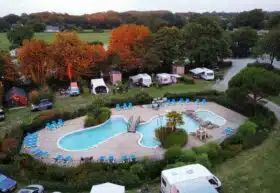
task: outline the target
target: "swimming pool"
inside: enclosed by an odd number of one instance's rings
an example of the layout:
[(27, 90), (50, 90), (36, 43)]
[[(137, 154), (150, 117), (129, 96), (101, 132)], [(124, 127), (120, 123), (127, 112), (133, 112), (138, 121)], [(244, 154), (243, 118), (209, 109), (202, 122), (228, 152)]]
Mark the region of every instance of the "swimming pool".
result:
[[(94, 127), (82, 130), (77, 131), (67, 134), (59, 139), (57, 143), (58, 147), (64, 150), (69, 151), (78, 151), (87, 150), (93, 147), (95, 147), (99, 144), (108, 140), (113, 137), (123, 133), (127, 132), (127, 121), (122, 117), (118, 117), (112, 116), (109, 120), (102, 124)], [(155, 130), (161, 126), (165, 126), (167, 121), (166, 120), (166, 116), (162, 115), (163, 116), (157, 116), (149, 121), (145, 123), (140, 124), (137, 128), (137, 132), (141, 134), (141, 137), (139, 141), (139, 145), (150, 148), (154, 148), (160, 145), (160, 142), (156, 139), (155, 134)], [(183, 117), (185, 124), (179, 127), (185, 129), (188, 133), (196, 131), (199, 127), (198, 123), (189, 117), (183, 115)]]
[[(164, 116), (158, 116), (145, 123), (142, 124), (137, 127), (137, 133), (138, 131), (141, 135), (141, 139), (139, 140), (139, 144), (145, 147), (154, 148), (159, 146), (160, 144), (160, 142), (156, 139), (155, 134), (155, 130), (162, 126), (166, 126), (167, 121), (166, 116), (162, 115)], [(183, 115), (184, 125), (179, 126), (179, 128), (181, 128), (187, 131), (188, 133), (195, 132), (199, 127), (198, 123), (189, 117), (185, 115)]]
[(58, 140), (58, 147), (65, 150), (70, 151), (76, 151), (87, 150), (90, 148), (94, 147), (99, 144), (110, 139), (111, 138), (119, 134), (123, 133), (127, 131), (127, 122), (124, 118), (120, 117), (111, 117), (109, 120), (102, 124), (94, 127), (78, 131), (77, 131), (67, 134)]
[(204, 121), (208, 121), (212, 122), (212, 123), (217, 125), (220, 126), (224, 125), (226, 122), (226, 120), (222, 117), (217, 115), (213, 112), (205, 110), (199, 110), (195, 112), (196, 116)]

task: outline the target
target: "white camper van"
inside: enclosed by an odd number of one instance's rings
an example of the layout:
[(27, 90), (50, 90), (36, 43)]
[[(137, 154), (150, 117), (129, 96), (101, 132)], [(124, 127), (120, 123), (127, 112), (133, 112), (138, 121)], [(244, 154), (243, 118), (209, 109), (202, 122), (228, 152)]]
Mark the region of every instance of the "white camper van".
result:
[[(181, 167), (166, 170), (162, 171), (161, 176), (161, 193), (174, 193), (172, 192), (181, 193), (198, 193), (202, 192), (217, 193), (216, 189), (218, 189), (221, 187), (221, 183), (219, 179), (211, 173), (208, 169), (203, 166), (199, 164), (194, 164)], [(202, 186), (206, 191), (201, 191)], [(189, 191), (184, 191), (187, 190), (192, 190), (190, 189), (195, 189), (197, 190)]]
[(177, 83), (177, 79), (180, 78), (181, 78), (181, 76), (177, 74), (176, 74), (160, 73), (158, 74), (156, 74), (156, 81), (160, 84), (164, 85), (168, 84)]
[(207, 68), (196, 68), (189, 71), (195, 76), (198, 76), (203, 79), (206, 80), (213, 80), (215, 79), (214, 72), (214, 71)]
[(99, 79), (92, 79), (91, 82), (91, 88), (92, 94), (105, 94), (109, 93), (109, 89), (105, 83), (103, 79), (103, 78)]
[(137, 74), (139, 75), (129, 77), (130, 83), (135, 85), (138, 86), (150, 87), (152, 84), (152, 80), (151, 76), (145, 73), (143, 74)]

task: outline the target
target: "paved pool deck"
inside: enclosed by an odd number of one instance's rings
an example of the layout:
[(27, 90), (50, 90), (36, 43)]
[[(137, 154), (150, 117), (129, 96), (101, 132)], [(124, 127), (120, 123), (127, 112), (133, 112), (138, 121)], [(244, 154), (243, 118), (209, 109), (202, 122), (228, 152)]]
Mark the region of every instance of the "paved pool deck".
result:
[[(54, 131), (50, 131), (46, 129), (39, 130), (39, 135), (38, 146), (41, 150), (49, 152), (49, 157), (42, 159), (45, 162), (50, 163), (54, 162), (53, 158), (55, 158), (57, 154), (61, 154), (65, 156), (71, 155), (74, 160), (73, 164), (80, 164), (80, 157), (93, 157), (93, 160), (97, 160), (101, 156), (107, 156), (112, 155), (116, 158), (120, 159), (122, 155), (126, 155), (135, 154), (137, 158), (142, 158), (147, 157), (153, 159), (160, 159), (165, 151), (159, 147), (154, 149), (143, 147), (138, 144), (138, 140), (140, 139), (140, 134), (136, 133), (127, 133), (121, 134), (106, 141), (97, 146), (84, 151), (67, 151), (60, 149), (57, 145), (58, 140), (63, 136), (71, 132), (85, 129), (83, 126), (85, 117), (81, 117), (72, 120), (66, 121), (64, 126)], [(238, 128), (247, 118), (229, 109), (212, 102), (207, 102), (207, 105), (196, 105), (195, 103), (191, 103), (182, 105), (174, 105), (161, 108), (158, 110), (154, 110), (150, 108), (140, 106), (136, 106), (129, 110), (116, 111), (116, 109), (112, 109), (112, 115), (118, 115), (125, 116), (128, 120), (130, 116), (134, 116), (134, 120), (139, 116), (141, 117), (141, 121), (147, 121), (156, 116), (171, 111), (175, 111), (182, 112), (188, 110), (208, 110), (213, 112), (227, 120), (226, 124), (218, 128), (208, 131), (211, 137), (207, 142), (212, 141), (216, 141), (220, 142), (226, 138), (226, 136), (223, 131), (225, 127), (230, 127), (234, 129)], [(188, 144), (184, 147), (189, 148), (206, 144), (190, 134)], [(30, 150), (22, 148), (22, 151), (28, 152)]]

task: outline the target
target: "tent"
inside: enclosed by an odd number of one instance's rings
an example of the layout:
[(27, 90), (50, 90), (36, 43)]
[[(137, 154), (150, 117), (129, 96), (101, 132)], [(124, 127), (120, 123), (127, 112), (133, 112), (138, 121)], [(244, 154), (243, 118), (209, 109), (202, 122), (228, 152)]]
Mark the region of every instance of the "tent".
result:
[(101, 79), (92, 79), (91, 81), (92, 93), (95, 94), (106, 94), (110, 91), (109, 90), (104, 81), (103, 78), (99, 78)]
[(90, 192), (91, 193), (125, 193), (125, 187), (123, 186), (110, 183), (107, 182), (107, 183), (96, 185), (92, 186), (92, 188)]
[(133, 84), (138, 85), (136, 86), (141, 86), (150, 87), (152, 83), (152, 79), (151, 76), (145, 73), (141, 74), (140, 74), (133, 76), (129, 77), (130, 82)]
[(15, 87), (12, 87), (5, 95), (5, 101), (9, 107), (11, 107), (22, 106), (27, 105), (27, 95), (25, 91), (23, 89)]

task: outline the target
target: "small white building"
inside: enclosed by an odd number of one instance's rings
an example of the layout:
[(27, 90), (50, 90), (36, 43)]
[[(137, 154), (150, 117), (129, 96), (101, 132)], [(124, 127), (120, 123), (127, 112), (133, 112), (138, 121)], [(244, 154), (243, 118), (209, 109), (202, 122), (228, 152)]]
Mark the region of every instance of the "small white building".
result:
[(171, 169), (163, 170), (161, 174), (161, 193), (169, 193), (178, 192), (178, 190), (182, 189), (187, 185), (185, 184), (190, 184), (195, 183), (203, 185), (208, 185), (208, 189), (211, 185), (212, 188), (209, 189), (213, 189), (217, 189), (221, 187), (221, 183), (219, 179), (211, 173), (208, 169), (203, 166), (199, 164), (191, 164), (193, 165), (188, 165)]
[(91, 193), (125, 193), (125, 187), (123, 186), (110, 183), (107, 182), (107, 183), (96, 185), (92, 186), (92, 188), (90, 192)]
[(145, 73), (141, 74), (137, 74), (139, 75), (129, 77), (130, 84), (135, 84), (133, 85), (139, 86), (150, 87), (152, 84), (152, 80), (151, 76)]
[(181, 76), (177, 74), (176, 74), (160, 73), (156, 75), (156, 79), (159, 84), (168, 84), (177, 83), (177, 79), (180, 78), (181, 78)]
[(207, 68), (196, 68), (189, 71), (193, 74), (193, 76), (199, 77), (205, 80), (213, 80), (215, 79), (214, 72), (214, 71)]
[(105, 83), (103, 78), (99, 78), (101, 79), (92, 79), (91, 82), (91, 88), (92, 94), (105, 94), (109, 93), (109, 89)]
[(60, 30), (58, 26), (54, 26), (49, 25), (47, 26), (46, 27), (45, 33), (46, 32), (60, 32)]

